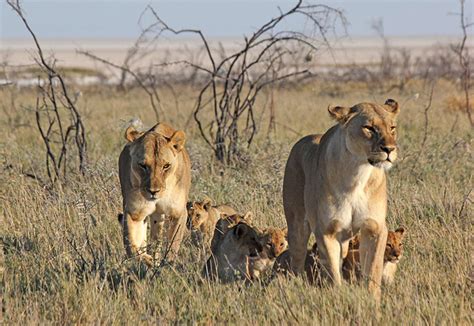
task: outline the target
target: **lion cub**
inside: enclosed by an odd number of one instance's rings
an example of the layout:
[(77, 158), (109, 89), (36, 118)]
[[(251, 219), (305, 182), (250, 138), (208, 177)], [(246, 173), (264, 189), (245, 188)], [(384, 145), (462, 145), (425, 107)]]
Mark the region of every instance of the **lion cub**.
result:
[(188, 227), (191, 231), (193, 243), (197, 245), (204, 245), (209, 246), (214, 234), (215, 227), (218, 220), (222, 217), (236, 214), (236, 212), (231, 206), (223, 205), (213, 206), (211, 199), (207, 198), (200, 202), (197, 201), (188, 203)]
[(282, 229), (270, 227), (260, 231), (260, 241), (263, 246), (263, 251), (258, 258), (252, 260), (250, 269), (251, 271), (252, 278), (259, 278), (261, 273), (263, 273), (274, 265), (276, 259), (280, 254), (286, 250), (288, 245), (287, 238), (287, 228)]
[[(252, 260), (258, 258), (263, 249), (257, 231), (244, 221), (240, 221), (235, 224), (226, 217), (218, 221), (212, 242), (211, 249), (212, 253), (205, 265), (202, 272), (205, 278), (213, 280), (218, 280), (225, 283), (231, 282), (240, 279), (251, 280), (252, 276), (250, 272), (250, 267)], [(241, 216), (236, 215), (234, 220), (240, 220)]]
[[(383, 276), (382, 280), (384, 284), (390, 284), (393, 282), (397, 267), (403, 253), (403, 245), (402, 241), (404, 237), (405, 228), (399, 228), (394, 231), (388, 231), (386, 248), (384, 255)], [(351, 240), (349, 245), (349, 249), (346, 257), (344, 258), (342, 270), (344, 279), (351, 282), (360, 277), (360, 262), (359, 251), (360, 241), (358, 235)], [(321, 266), (319, 260), (319, 256), (317, 242), (313, 246), (307, 253), (305, 263), (305, 273), (310, 284), (320, 283), (320, 272)], [(274, 274), (279, 274), (288, 275), (290, 270), (290, 255), (288, 249), (278, 257), (274, 265), (273, 270)]]
[[(383, 275), (382, 280), (384, 284), (389, 284), (393, 283), (398, 264), (403, 254), (403, 241), (405, 230), (404, 228), (398, 228), (394, 231), (389, 231), (388, 233), (386, 246), (384, 254)], [(344, 278), (350, 281), (354, 280), (354, 278), (359, 278), (360, 274), (360, 260), (359, 251), (360, 241), (358, 235), (351, 240), (348, 253), (343, 262), (343, 274)]]

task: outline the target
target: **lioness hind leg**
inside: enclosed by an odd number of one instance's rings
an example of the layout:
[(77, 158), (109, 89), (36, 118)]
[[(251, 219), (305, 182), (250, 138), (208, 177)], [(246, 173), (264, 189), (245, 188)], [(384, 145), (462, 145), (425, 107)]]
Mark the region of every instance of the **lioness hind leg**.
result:
[(382, 279), (384, 254), (388, 232), (385, 223), (379, 223), (373, 219), (367, 219), (364, 223), (361, 228), (360, 255), (361, 269), (362, 277), (367, 280), (369, 291), (373, 294), (376, 299), (380, 299), (380, 287)]
[(141, 259), (145, 261), (146, 264), (151, 265), (153, 264), (153, 260), (151, 256), (146, 253), (146, 240), (147, 224), (145, 218), (135, 217), (128, 213), (126, 213), (123, 222), (123, 239), (126, 251), (128, 256), (131, 257), (137, 256)]
[(169, 225), (167, 232), (167, 241), (166, 250), (169, 251), (167, 258), (171, 261), (175, 259), (178, 252), (185, 233), (187, 215), (186, 214), (181, 217), (177, 218), (170, 218)]
[(310, 233), (310, 229), (308, 224), (305, 220), (301, 219), (297, 220), (295, 219), (287, 218), (288, 226), (288, 245), (290, 256), (290, 263), (291, 271), (295, 274), (299, 274), (304, 270), (304, 266), (307, 252), (307, 244), (309, 239)]

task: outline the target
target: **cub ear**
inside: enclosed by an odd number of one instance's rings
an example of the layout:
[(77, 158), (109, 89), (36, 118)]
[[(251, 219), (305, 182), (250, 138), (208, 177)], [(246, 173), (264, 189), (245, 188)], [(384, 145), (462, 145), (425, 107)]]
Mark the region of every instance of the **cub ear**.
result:
[(210, 211), (209, 210), (212, 206), (212, 200), (210, 198), (206, 198), (202, 203), (202, 206), (206, 211)]
[(251, 223), (252, 220), (254, 216), (253, 217), (253, 212), (249, 211), (243, 216), (243, 218), (247, 223)]
[(395, 100), (391, 99), (387, 99), (384, 104), (387, 110), (388, 111), (396, 115), (399, 113), (399, 105)]
[(329, 106), (328, 109), (328, 111), (331, 117), (340, 123), (345, 123), (347, 120), (349, 115), (350, 109), (351, 108), (338, 106), (333, 107)]
[(134, 141), (138, 138), (143, 135), (143, 132), (140, 132), (136, 130), (133, 126), (129, 126), (126, 130), (124, 135), (126, 140), (129, 142), (133, 142)]
[(402, 227), (398, 228), (395, 230), (395, 233), (399, 233), (402, 237), (404, 235), (405, 229)]
[(240, 239), (247, 234), (248, 230), (248, 226), (242, 223), (239, 223), (234, 229), (234, 233), (238, 240), (239, 239)]
[(284, 234), (285, 238), (288, 238), (288, 227), (283, 228), (282, 230)]
[(170, 140), (170, 142), (175, 149), (179, 152), (184, 148), (184, 146), (186, 138), (184, 131), (178, 130), (180, 131), (176, 131), (172, 136)]

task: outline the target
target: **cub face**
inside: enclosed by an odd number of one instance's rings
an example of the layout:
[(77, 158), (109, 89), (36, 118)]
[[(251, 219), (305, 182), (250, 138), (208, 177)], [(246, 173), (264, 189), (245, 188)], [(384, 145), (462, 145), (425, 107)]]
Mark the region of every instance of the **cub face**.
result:
[(193, 202), (188, 205), (188, 228), (191, 230), (197, 230), (204, 224), (209, 221), (210, 210), (212, 207), (212, 203), (210, 199), (205, 199), (204, 201), (198, 202), (197, 201)]
[(404, 232), (405, 232), (404, 228), (399, 228), (394, 231), (388, 231), (387, 242), (386, 247), (384, 255), (384, 262), (398, 263), (403, 253), (403, 244)]
[(282, 252), (286, 250), (288, 245), (287, 238), (287, 228), (282, 229), (276, 228), (263, 229), (262, 233), (261, 240), (265, 250), (267, 251), (269, 258), (273, 259), (279, 256)]
[(131, 158), (131, 182), (133, 188), (139, 189), (144, 198), (148, 200), (155, 200), (161, 198), (166, 190), (167, 181), (171, 176), (175, 175), (178, 165), (178, 155), (184, 147), (185, 141), (185, 133), (182, 131), (177, 131), (165, 124), (158, 124), (146, 132), (140, 132), (136, 130), (131, 126), (125, 131), (125, 137), (130, 143), (129, 147)]
[(370, 103), (360, 103), (350, 108), (337, 106), (328, 109), (331, 116), (339, 122), (343, 127), (345, 131), (345, 138), (347, 147), (350, 152), (361, 160), (367, 162), (376, 167), (389, 169), (397, 157), (397, 145), (396, 118), (399, 112), (399, 106), (397, 102), (391, 99), (389, 99), (382, 105)]

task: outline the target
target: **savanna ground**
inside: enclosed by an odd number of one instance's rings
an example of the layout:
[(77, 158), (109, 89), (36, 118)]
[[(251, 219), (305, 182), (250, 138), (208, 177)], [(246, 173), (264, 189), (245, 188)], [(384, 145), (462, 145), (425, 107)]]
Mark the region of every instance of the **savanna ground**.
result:
[[(122, 208), (117, 163), (119, 154), (125, 142), (123, 135), (124, 127), (131, 118), (138, 117), (149, 127), (156, 122), (145, 95), (138, 89), (123, 93), (104, 87), (84, 88), (78, 103), (86, 128), (90, 162), (87, 177), (70, 175), (64, 186), (49, 191), (23, 173), (32, 173), (45, 178), (43, 145), (35, 127), (34, 112), (28, 109), (34, 106), (36, 93), (34, 89), (17, 90), (8, 86), (0, 90), (0, 104), (4, 109), (0, 119), (2, 134), (0, 142), (1, 164), (1, 215), (0, 231), (3, 247), (3, 323), (8, 324), (44, 323), (73, 324), (122, 324), (191, 323), (208, 324), (229, 322), (233, 324), (360, 324), (364, 323), (415, 324), (473, 324), (472, 276), (472, 236), (473, 132), (464, 114), (447, 110), (450, 96), (457, 92), (452, 83), (439, 80), (435, 87), (432, 105), (427, 112), (428, 124), (425, 130), (425, 108), (430, 90), (419, 80), (408, 85), (403, 93), (379, 91), (362, 84), (333, 85), (314, 82), (297, 87), (282, 88), (276, 92), (275, 104), (277, 124), (275, 132), (267, 133), (268, 117), (264, 114), (256, 142), (244, 153), (241, 162), (230, 167), (224, 167), (214, 160), (210, 150), (201, 138), (193, 120), (185, 129), (185, 123), (193, 107), (197, 91), (188, 87), (178, 86), (179, 111), (172, 95), (165, 90), (162, 95), (167, 121), (177, 128), (184, 128), (188, 136), (187, 145), (192, 161), (192, 179), (191, 199), (199, 199), (206, 195), (221, 203), (230, 203), (240, 211), (254, 211), (256, 226), (285, 226), (281, 194), (284, 167), (291, 146), (303, 135), (325, 131), (333, 124), (326, 111), (328, 104), (350, 105), (363, 101), (383, 102), (390, 97), (400, 102), (399, 133), (400, 158), (389, 174), (389, 209), (387, 222), (390, 229), (400, 226), (406, 227), (405, 255), (400, 263), (395, 285), (384, 287), (379, 319), (373, 302), (363, 286), (345, 285), (339, 288), (310, 287), (303, 279), (276, 280), (267, 285), (257, 283), (250, 286), (209, 284), (199, 276), (204, 259), (188, 241), (183, 244), (178, 261), (173, 265), (146, 271), (136, 263), (125, 260), (120, 226), (116, 217)], [(261, 112), (264, 100), (257, 103)]]

